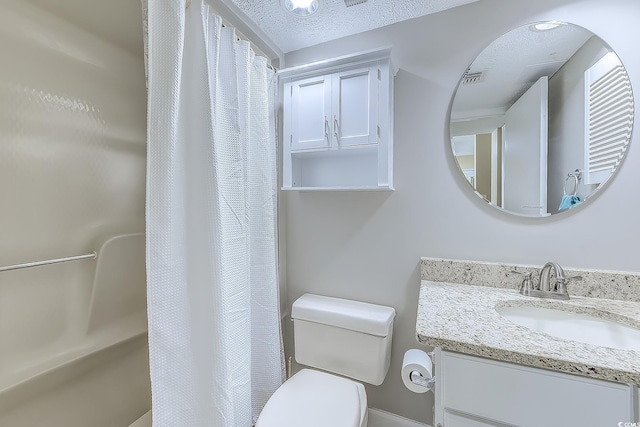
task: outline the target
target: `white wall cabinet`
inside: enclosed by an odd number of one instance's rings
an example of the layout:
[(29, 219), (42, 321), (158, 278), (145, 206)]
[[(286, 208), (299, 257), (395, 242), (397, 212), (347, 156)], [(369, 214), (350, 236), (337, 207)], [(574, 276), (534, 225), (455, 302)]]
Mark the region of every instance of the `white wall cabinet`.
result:
[(437, 380), (435, 402), (435, 426), (440, 427), (504, 427), (508, 426), (527, 427), (577, 425), (587, 427), (616, 426), (621, 422), (638, 422), (636, 387), (632, 386), (502, 362), (437, 350), (435, 359)]
[(388, 49), (335, 59), (279, 71), (279, 76), (283, 86), (283, 190), (393, 190), (393, 145), (392, 141), (393, 123), (393, 73)]

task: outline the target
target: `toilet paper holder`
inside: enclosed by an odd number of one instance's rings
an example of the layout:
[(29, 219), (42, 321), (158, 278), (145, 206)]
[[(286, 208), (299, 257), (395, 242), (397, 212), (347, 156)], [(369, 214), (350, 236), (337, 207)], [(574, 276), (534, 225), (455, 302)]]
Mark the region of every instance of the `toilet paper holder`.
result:
[(435, 390), (436, 377), (426, 378), (418, 371), (412, 371), (410, 374), (410, 379), (412, 383), (418, 386), (423, 387), (431, 391)]
[(403, 360), (403, 376), (407, 376), (405, 380), (405, 385), (411, 390), (418, 393), (424, 393), (430, 391), (435, 392), (436, 375), (431, 375), (432, 369), (433, 358), (434, 360), (435, 350), (427, 353), (421, 350), (413, 349), (407, 351)]

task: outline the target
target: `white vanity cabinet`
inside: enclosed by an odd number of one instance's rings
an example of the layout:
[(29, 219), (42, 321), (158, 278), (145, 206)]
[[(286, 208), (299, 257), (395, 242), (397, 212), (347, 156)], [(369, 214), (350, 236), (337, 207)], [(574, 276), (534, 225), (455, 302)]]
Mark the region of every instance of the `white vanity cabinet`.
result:
[(620, 423), (638, 422), (637, 388), (632, 386), (502, 362), (444, 351), (436, 350), (435, 362), (437, 379), (435, 397), (435, 427), (502, 427), (507, 426), (530, 427), (571, 425), (589, 427), (616, 426)]
[(388, 48), (361, 54), (283, 70), (278, 73), (283, 86), (283, 190), (393, 190), (392, 158), (393, 96), (393, 75)]

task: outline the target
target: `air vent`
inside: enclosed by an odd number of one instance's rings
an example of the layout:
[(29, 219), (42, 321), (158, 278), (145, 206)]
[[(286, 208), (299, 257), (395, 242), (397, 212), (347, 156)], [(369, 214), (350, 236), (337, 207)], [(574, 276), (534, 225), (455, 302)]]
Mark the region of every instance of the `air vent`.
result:
[(360, 4), (364, 3), (368, 0), (345, 0), (345, 4), (347, 7), (351, 7)]
[(467, 72), (464, 76), (462, 82), (463, 85), (481, 83), (484, 79), (484, 72), (477, 72), (471, 73)]

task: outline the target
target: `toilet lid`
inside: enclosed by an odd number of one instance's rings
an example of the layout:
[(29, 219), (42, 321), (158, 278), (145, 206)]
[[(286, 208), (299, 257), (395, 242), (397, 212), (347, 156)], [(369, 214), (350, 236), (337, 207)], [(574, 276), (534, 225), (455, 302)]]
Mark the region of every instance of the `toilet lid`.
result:
[(362, 385), (348, 379), (325, 373), (308, 369), (303, 369), (284, 383), (268, 401), (259, 417), (256, 427), (353, 427), (360, 427), (366, 411), (366, 395)]

